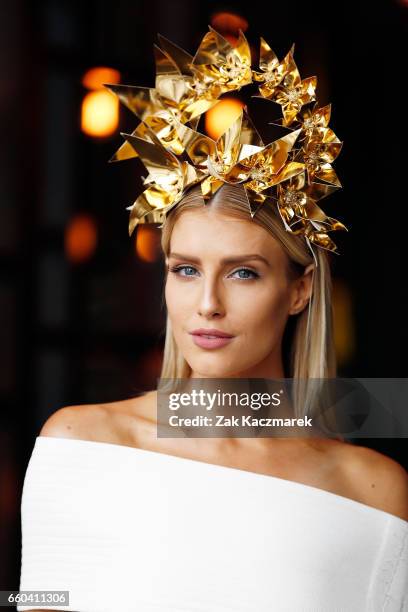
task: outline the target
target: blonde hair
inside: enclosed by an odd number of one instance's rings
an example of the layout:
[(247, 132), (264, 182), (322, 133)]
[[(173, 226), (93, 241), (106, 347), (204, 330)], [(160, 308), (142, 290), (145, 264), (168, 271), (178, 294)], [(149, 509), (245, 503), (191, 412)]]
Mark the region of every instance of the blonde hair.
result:
[[(292, 279), (301, 276), (308, 265), (314, 264), (311, 297), (307, 308), (299, 313), (289, 317), (282, 342), (282, 355), (285, 377), (302, 380), (307, 383), (310, 379), (323, 379), (336, 377), (336, 361), (333, 336), (333, 322), (331, 297), (332, 287), (330, 265), (327, 252), (320, 248), (314, 248), (318, 266), (304, 238), (286, 231), (276, 207), (268, 204), (259, 208), (252, 221), (272, 234), (281, 244), (288, 257), (288, 274)], [(246, 220), (251, 219), (246, 195), (243, 187), (224, 184), (205, 205), (225, 215)], [(189, 378), (192, 370), (181, 353), (173, 337), (170, 320), (167, 315), (163, 361), (160, 375), (161, 379), (174, 379)], [(200, 185), (196, 185), (189, 190), (173, 210), (168, 214), (162, 230), (161, 245), (165, 257), (169, 255), (172, 230), (177, 220), (184, 211), (196, 209), (203, 206)], [(312, 414), (316, 398), (316, 385), (309, 386), (309, 390), (306, 394), (306, 401), (303, 387), (302, 405), (295, 409), (300, 415)]]

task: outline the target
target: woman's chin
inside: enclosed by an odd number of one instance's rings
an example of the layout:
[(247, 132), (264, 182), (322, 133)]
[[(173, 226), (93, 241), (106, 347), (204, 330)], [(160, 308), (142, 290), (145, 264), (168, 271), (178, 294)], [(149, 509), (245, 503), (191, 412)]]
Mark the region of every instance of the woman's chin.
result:
[(237, 377), (240, 370), (239, 364), (235, 366), (231, 364), (227, 366), (221, 362), (219, 363), (208, 363), (198, 362), (194, 360), (188, 362), (193, 373), (193, 378), (232, 378)]

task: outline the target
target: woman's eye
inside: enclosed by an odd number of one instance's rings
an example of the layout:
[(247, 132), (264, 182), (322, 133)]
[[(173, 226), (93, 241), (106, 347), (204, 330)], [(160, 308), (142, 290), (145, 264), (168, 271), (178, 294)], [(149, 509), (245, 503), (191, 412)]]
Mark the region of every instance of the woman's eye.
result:
[[(257, 278), (260, 276), (254, 271), (246, 268), (242, 268), (236, 271), (232, 274), (237, 274), (238, 272), (240, 275), (238, 278), (243, 280), (255, 278)], [(239, 273), (243, 273), (243, 275), (242, 275)]]
[[(193, 273), (192, 275), (191, 271), (195, 272), (195, 268), (191, 266), (177, 266), (179, 267), (170, 268), (170, 271), (181, 276), (193, 276)], [(186, 271), (186, 274), (181, 274), (182, 269), (183, 270)]]

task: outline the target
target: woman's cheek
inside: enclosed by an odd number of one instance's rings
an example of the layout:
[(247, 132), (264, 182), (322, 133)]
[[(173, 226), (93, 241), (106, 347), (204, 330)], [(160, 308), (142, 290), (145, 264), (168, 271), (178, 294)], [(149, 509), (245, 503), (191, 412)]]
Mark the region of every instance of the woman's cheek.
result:
[(253, 299), (252, 306), (250, 311), (251, 315), (248, 321), (248, 327), (251, 328), (261, 345), (274, 343), (280, 334), (285, 325), (286, 317), (287, 298), (286, 294), (277, 295), (275, 290), (271, 289), (268, 296), (263, 295)]
[(171, 320), (173, 324), (176, 324), (178, 320), (182, 317), (182, 313), (183, 305), (184, 301), (182, 291), (177, 291), (177, 288), (172, 280), (169, 280), (166, 285), (165, 292), (165, 298), (168, 312)]

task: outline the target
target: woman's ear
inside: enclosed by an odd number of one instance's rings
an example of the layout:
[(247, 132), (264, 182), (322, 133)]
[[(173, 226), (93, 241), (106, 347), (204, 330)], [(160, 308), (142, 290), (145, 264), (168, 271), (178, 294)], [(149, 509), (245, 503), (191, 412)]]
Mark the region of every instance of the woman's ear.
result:
[(300, 313), (308, 303), (312, 293), (313, 285), (313, 277), (315, 266), (314, 262), (305, 268), (303, 275), (293, 281), (290, 310), (289, 308), (289, 315), (292, 315)]

